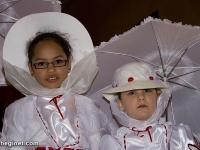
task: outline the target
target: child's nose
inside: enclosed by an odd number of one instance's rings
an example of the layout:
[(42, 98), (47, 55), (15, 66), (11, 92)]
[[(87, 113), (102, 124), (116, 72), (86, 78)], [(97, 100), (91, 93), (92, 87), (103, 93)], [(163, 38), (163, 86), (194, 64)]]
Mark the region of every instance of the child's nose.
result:
[(52, 63), (49, 63), (47, 67), (47, 71), (50, 72), (55, 72), (55, 68)]
[(143, 92), (139, 92), (138, 95), (138, 100), (144, 100), (145, 98), (144, 93)]

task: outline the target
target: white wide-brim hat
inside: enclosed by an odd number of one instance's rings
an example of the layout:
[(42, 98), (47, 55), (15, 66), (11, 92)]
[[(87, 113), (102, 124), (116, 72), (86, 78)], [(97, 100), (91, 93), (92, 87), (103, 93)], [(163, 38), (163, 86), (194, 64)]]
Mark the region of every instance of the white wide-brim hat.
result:
[[(73, 92), (79, 94), (86, 92), (98, 71), (95, 53), (94, 52), (94, 47), (90, 36), (88, 32), (84, 26), (75, 18), (67, 14), (56, 12), (47, 12), (41, 13), (33, 14), (26, 16), (17, 21), (11, 28), (6, 36), (3, 48), (3, 65), (5, 72), (6, 77), (11, 84), (17, 89), (25, 95), (36, 94), (34, 95), (53, 97), (57, 95), (62, 94), (66, 92)], [(27, 42), (34, 38), (38, 32), (59, 32), (67, 35), (69, 43), (72, 48), (72, 69), (69, 75), (61, 85), (60, 88), (54, 89), (48, 89), (41, 86), (30, 74), (28, 66), (28, 58), (26, 52)]]
[(157, 79), (155, 71), (149, 64), (141, 62), (134, 62), (126, 64), (125, 65), (116, 70), (116, 71), (113, 78), (112, 85), (114, 87), (104, 92), (104, 97), (106, 97), (109, 101), (113, 94), (114, 94), (131, 90), (142, 89), (158, 88), (162, 90), (163, 90), (167, 88), (167, 85), (163, 82), (162, 81)]
[(72, 55), (74, 59), (72, 63), (72, 66), (81, 59), (88, 53), (93, 51), (94, 50), (92, 41), (90, 36), (88, 32), (81, 22), (80, 22), (75, 18), (67, 14), (56, 12), (44, 12), (46, 13), (41, 13), (33, 14), (26, 16), (17, 21), (11, 28), (8, 33), (5, 40), (3, 50), (3, 59), (11, 64), (15, 64), (14, 65), (24, 69), (29, 72), (27, 64), (26, 47), (28, 41), (35, 37), (37, 32), (50, 31), (58, 31), (61, 33), (66, 33), (68, 36), (70, 41), (69, 42), (73, 50), (73, 51)]

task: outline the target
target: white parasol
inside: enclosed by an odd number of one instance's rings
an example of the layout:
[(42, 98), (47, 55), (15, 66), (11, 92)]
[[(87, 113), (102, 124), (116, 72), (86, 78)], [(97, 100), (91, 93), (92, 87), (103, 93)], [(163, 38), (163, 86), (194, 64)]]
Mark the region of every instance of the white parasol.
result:
[(112, 118), (108, 103), (102, 97), (102, 92), (111, 87), (112, 79), (115, 70), (124, 64), (135, 61), (143, 61), (148, 63), (154, 67), (157, 73), (157, 77), (167, 83), (172, 91), (172, 95), (171, 102), (168, 108), (167, 119), (175, 124), (182, 123), (189, 125), (193, 132), (200, 138), (200, 117), (199, 113), (200, 105), (200, 79), (199, 81), (200, 73), (200, 28), (196, 26), (184, 25), (180, 23), (172, 23), (168, 20), (163, 21), (149, 17), (142, 22), (140, 26), (135, 27), (121, 35), (113, 37), (108, 43), (103, 43), (98, 47), (96, 48), (96, 52), (99, 69), (100, 70), (90, 89), (87, 94), (90, 97), (99, 101), (101, 109), (107, 114), (113, 128), (114, 129), (118, 127), (116, 123)]

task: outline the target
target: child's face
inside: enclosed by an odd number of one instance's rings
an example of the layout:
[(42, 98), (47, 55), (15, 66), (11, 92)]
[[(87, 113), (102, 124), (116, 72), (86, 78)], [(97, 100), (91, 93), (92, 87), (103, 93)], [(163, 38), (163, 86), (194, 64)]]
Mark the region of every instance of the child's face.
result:
[[(29, 68), (30, 72), (40, 84), (44, 87), (51, 89), (55, 88), (59, 88), (62, 83), (67, 77), (70, 70), (69, 68), (71, 67), (71, 59), (67, 58), (67, 57), (62, 48), (55, 42), (51, 40), (47, 40), (49, 41), (43, 41), (38, 43), (35, 48), (34, 51), (34, 55), (32, 59), (32, 66), (29, 62)], [(58, 67), (54, 67), (53, 64), (49, 64), (47, 69), (37, 69), (33, 66), (36, 62), (37, 63), (43, 64), (43, 62), (51, 62), (58, 61), (59, 63), (59, 60), (68, 60), (66, 64), (66, 66)]]
[(145, 120), (151, 117), (153, 114), (156, 108), (157, 104), (157, 99), (159, 95), (157, 93), (155, 89), (145, 89), (143, 90), (134, 90), (123, 92), (121, 94), (121, 100), (117, 100), (118, 107), (123, 109), (127, 114), (129, 116), (132, 118), (139, 120)]

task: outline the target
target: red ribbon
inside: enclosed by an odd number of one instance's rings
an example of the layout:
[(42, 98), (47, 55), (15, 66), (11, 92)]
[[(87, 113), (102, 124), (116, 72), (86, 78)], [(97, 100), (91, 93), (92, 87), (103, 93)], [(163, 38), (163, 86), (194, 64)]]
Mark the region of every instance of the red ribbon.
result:
[(63, 95), (59, 95), (50, 100), (51, 103), (53, 101), (56, 106), (57, 109), (60, 114), (60, 115), (62, 118), (63, 120), (64, 118), (64, 117), (59, 108), (57, 104), (57, 98), (59, 98)]
[(139, 133), (142, 132), (146, 132), (147, 131), (149, 135), (150, 139), (151, 143), (152, 142), (152, 138), (149, 130), (153, 127), (152, 126), (148, 126), (145, 130), (134, 130), (135, 127), (132, 128), (133, 131), (138, 132), (137, 135), (137, 137)]

